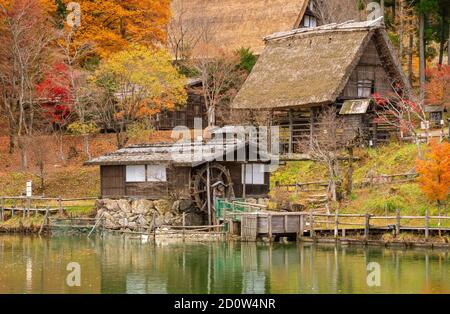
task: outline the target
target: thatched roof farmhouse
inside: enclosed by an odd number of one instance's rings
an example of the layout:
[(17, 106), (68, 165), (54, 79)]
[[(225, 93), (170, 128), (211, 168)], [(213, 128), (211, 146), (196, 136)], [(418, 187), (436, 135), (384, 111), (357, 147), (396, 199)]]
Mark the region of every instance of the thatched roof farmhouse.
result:
[(250, 1), (246, 0), (172, 0), (172, 14), (173, 18), (178, 19), (182, 17), (184, 23), (192, 27), (205, 25), (205, 23), (210, 23), (209, 27), (212, 31), (211, 38), (211, 45), (229, 52), (232, 52), (242, 47), (249, 48), (256, 54), (260, 54), (264, 47), (263, 36), (279, 31), (284, 31), (294, 29), (303, 26), (303, 17), (307, 11), (309, 15), (313, 15), (311, 10), (308, 9), (308, 0), (254, 0)]
[[(265, 37), (266, 46), (252, 72), (233, 101), (232, 108), (239, 109), (281, 111), (285, 116), (279, 119), (280, 125), (290, 124), (290, 131), (295, 133), (291, 124), (310, 124), (303, 133), (310, 132), (320, 107), (326, 105), (334, 105), (351, 120), (356, 123), (355, 127), (363, 129), (368, 140), (376, 141), (388, 138), (390, 130), (380, 131), (380, 125), (375, 125), (371, 113), (370, 101), (361, 102), (361, 100), (370, 100), (372, 93), (384, 94), (392, 91), (393, 82), (402, 84), (409, 91), (409, 83), (403, 72), (399, 61), (389, 40), (381, 19), (368, 22), (350, 22), (339, 24), (333, 24), (278, 33)], [(356, 101), (361, 104), (358, 112), (348, 111)], [(296, 139), (294, 134), (290, 141), (291, 151)]]

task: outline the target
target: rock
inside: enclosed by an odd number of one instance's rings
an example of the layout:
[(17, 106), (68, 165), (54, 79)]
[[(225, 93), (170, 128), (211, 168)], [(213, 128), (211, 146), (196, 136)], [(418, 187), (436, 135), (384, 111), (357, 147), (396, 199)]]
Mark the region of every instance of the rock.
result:
[(158, 200), (160, 201), (155, 201), (154, 204), (156, 209), (159, 213), (159, 214), (163, 215), (171, 210), (171, 207), (168, 201), (166, 200)]
[(114, 218), (109, 212), (105, 211), (103, 213), (103, 217), (107, 220), (113, 221), (115, 220)]
[(108, 229), (116, 229), (120, 227), (112, 221), (110, 220), (106, 220), (104, 223), (104, 227)]
[(129, 222), (127, 226), (128, 226), (128, 228), (132, 229), (136, 229), (137, 227), (137, 226), (136, 222)]
[(131, 213), (131, 206), (129, 201), (127, 200), (122, 200), (122, 199), (117, 201), (118, 208), (122, 211), (127, 213)]
[(119, 211), (120, 209), (118, 204), (116, 200), (112, 200), (106, 199), (108, 200), (103, 200), (103, 207), (108, 211)]
[(253, 204), (257, 204), (257, 200), (253, 198), (249, 198), (245, 200), (246, 203)]
[(120, 218), (118, 222), (121, 227), (127, 227), (128, 225), (128, 219), (126, 218), (122, 218), (121, 220)]
[(142, 216), (138, 218), (136, 222), (137, 222), (138, 225), (143, 226), (150, 225), (150, 221), (148, 221)]
[(269, 203), (269, 199), (267, 198), (260, 198), (257, 200), (257, 204), (261, 205), (268, 206)]
[(129, 222), (133, 222), (137, 220), (139, 217), (140, 216), (133, 215), (128, 218)]
[(162, 216), (158, 216), (158, 218), (157, 216), (154, 222), (154, 226), (157, 228), (162, 227), (160, 226), (164, 225), (164, 220)]
[(180, 203), (179, 212), (184, 212), (188, 210), (193, 207), (193, 201), (191, 200), (181, 200)]
[(179, 212), (180, 210), (180, 206), (181, 202), (180, 200), (176, 200), (176, 202), (175, 200), (172, 206), (172, 211), (175, 212)]
[(132, 212), (136, 214), (144, 214), (154, 208), (154, 205), (152, 201), (141, 199), (140, 199), (132, 202), (131, 209)]

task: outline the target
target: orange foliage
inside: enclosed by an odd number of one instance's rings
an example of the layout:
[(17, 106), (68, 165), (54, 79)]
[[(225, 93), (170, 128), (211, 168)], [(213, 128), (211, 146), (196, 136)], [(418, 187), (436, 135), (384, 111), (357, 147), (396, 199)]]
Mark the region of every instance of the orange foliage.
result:
[(428, 104), (433, 105), (439, 105), (447, 107), (450, 107), (450, 65), (442, 65), (437, 67), (429, 69), (427, 72), (428, 82), (426, 86), (427, 94), (427, 100)]
[[(87, 43), (91, 43), (95, 48), (96, 53), (103, 58), (108, 56), (112, 53), (120, 51), (127, 48), (132, 43), (154, 47), (166, 42), (166, 33), (167, 25), (170, 19), (170, 0), (104, 0), (100, 1), (84, 0), (77, 0), (81, 8), (81, 26), (75, 30), (74, 39), (75, 48)], [(40, 0), (50, 15), (55, 16), (56, 6), (54, 0)], [(73, 0), (63, 0), (64, 4), (66, 5)]]
[(429, 200), (436, 201), (444, 201), (448, 198), (450, 186), (450, 143), (446, 142), (440, 143), (440, 144), (434, 141), (430, 143), (430, 149), (426, 156), (426, 160), (417, 160), (417, 170), (420, 175), (418, 179), (422, 192), (426, 195)]

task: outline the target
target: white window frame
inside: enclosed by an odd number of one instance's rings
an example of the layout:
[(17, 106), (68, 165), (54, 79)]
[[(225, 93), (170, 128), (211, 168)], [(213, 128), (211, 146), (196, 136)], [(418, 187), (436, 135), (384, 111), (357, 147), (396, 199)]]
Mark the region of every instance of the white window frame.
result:
[(167, 170), (165, 166), (159, 165), (126, 165), (125, 176), (125, 181), (128, 183), (134, 183), (155, 182), (167, 182)]
[(146, 169), (147, 181), (148, 182), (167, 182), (167, 174), (166, 167), (161, 165), (147, 165)]
[(357, 89), (358, 97), (363, 98), (367, 98), (371, 97), (373, 88), (374, 81), (372, 80), (364, 79), (366, 80), (358, 80), (357, 85)]
[(242, 165), (242, 181), (241, 179), (242, 184), (249, 185), (264, 185), (265, 183), (265, 179), (264, 164), (246, 164)]
[(142, 182), (146, 182), (146, 166), (144, 165), (126, 165), (126, 182), (133, 183)]
[(317, 18), (313, 17), (315, 16), (305, 15), (304, 17), (303, 26), (305, 27), (312, 28), (317, 26)]

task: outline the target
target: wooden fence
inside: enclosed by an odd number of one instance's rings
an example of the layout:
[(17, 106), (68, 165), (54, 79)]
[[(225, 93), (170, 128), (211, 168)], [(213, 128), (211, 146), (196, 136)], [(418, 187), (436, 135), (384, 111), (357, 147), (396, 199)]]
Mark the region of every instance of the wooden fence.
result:
[(13, 218), (18, 212), (24, 217), (29, 217), (32, 212), (36, 215), (40, 212), (45, 213), (49, 212), (51, 213), (55, 213), (57, 212), (61, 214), (65, 211), (64, 203), (71, 202), (93, 200), (97, 200), (97, 197), (73, 198), (65, 198), (57, 197), (59, 198), (37, 197), (15, 196), (2, 196), (0, 199), (0, 222), (4, 221), (6, 211), (10, 212)]
[[(337, 211), (333, 214), (316, 213), (312, 211), (308, 212), (272, 212), (262, 211), (255, 213), (235, 213), (227, 216), (226, 221), (230, 222), (236, 215), (240, 215), (240, 221), (245, 224), (241, 229), (241, 235), (248, 239), (252, 239), (259, 235), (268, 235), (270, 239), (273, 235), (296, 234), (300, 237), (309, 232), (309, 237), (315, 237), (317, 232), (332, 232), (336, 238), (341, 234), (344, 238), (346, 231), (355, 231), (363, 232), (365, 238), (369, 237), (371, 231), (393, 232), (397, 236), (403, 231), (423, 232), (427, 239), (430, 235), (430, 231), (446, 232), (450, 232), (450, 216), (402, 216), (398, 210), (394, 216), (380, 216), (368, 214), (341, 214)], [(412, 225), (402, 224), (406, 221), (422, 221), (423, 224)], [(437, 226), (433, 228), (432, 221), (435, 221)], [(441, 223), (445, 221), (445, 226)], [(256, 219), (256, 225), (253, 220)]]
[[(384, 175), (369, 177), (360, 182), (355, 182), (353, 185), (354, 188), (361, 188), (377, 186), (377, 185), (392, 184), (411, 182), (415, 180), (419, 176), (415, 173), (404, 173), (402, 174)], [(291, 192), (308, 192), (323, 191), (327, 189), (329, 182), (327, 181), (316, 181), (312, 182), (298, 182), (291, 184), (283, 184), (277, 181), (274, 185), (278, 188), (286, 189), (286, 191)]]

